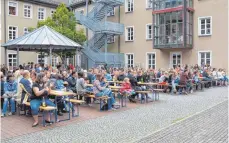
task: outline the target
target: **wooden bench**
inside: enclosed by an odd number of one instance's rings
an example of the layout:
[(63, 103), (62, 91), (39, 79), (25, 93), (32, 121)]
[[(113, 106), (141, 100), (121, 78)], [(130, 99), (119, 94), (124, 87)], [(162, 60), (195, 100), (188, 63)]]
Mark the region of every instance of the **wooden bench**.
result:
[(145, 96), (144, 102), (145, 104), (145, 102), (148, 103), (148, 94), (153, 91), (145, 90), (146, 91), (142, 90), (144, 91), (134, 91), (137, 93), (143, 95), (140, 97), (142, 99), (140, 100), (142, 105), (143, 101), (143, 100), (142, 96)]
[(103, 101), (107, 102), (107, 103), (109, 107), (109, 99), (112, 97), (105, 96), (97, 97), (93, 94), (86, 94), (83, 96), (97, 99), (100, 101), (100, 111), (102, 111), (102, 106), (104, 105), (103, 102)]
[(70, 102), (75, 104), (77, 109), (77, 114), (75, 114), (74, 106), (72, 106), (72, 117), (78, 117), (79, 115), (79, 105), (84, 103), (86, 102), (82, 100), (72, 99), (66, 99), (67, 102)]
[(159, 100), (159, 93), (164, 91), (164, 89), (153, 89), (153, 93), (155, 100), (155, 101)]
[[(50, 110), (51, 111), (55, 110), (58, 108), (51, 106), (45, 106), (47, 107), (40, 106), (39, 108), (41, 112), (42, 110), (42, 121), (43, 127), (47, 126), (47, 124), (45, 122), (45, 112), (49, 112), (50, 118), (51, 118)], [(29, 106), (30, 106), (30, 102), (25, 102), (24, 105)]]

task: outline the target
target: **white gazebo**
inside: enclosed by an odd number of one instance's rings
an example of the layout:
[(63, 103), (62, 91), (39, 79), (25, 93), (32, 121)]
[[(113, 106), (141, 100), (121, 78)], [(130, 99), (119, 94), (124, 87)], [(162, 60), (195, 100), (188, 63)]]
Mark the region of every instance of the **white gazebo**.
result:
[[(17, 38), (13, 40), (11, 40), (1, 46), (4, 47), (7, 49), (5, 54), (7, 55), (7, 50), (16, 50), (17, 52), (17, 66), (19, 66), (19, 51), (26, 51), (45, 52), (49, 53), (50, 59), (50, 64), (52, 64), (52, 52), (57, 51), (75, 50), (76, 57), (78, 57), (79, 52), (83, 47), (79, 44), (70, 39), (63, 35), (57, 32), (51, 28), (45, 25), (29, 33)], [(76, 63), (78, 63), (77, 59), (79, 58), (76, 58)]]

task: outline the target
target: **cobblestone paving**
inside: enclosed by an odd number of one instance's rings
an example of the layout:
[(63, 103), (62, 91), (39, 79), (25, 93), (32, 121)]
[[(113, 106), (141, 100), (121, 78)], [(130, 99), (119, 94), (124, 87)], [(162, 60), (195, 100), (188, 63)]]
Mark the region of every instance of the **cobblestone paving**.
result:
[(9, 140), (2, 140), (3, 143), (22, 143), (26, 142), (47, 143), (67, 143), (71, 142), (84, 143), (107, 143), (112, 142), (127, 143), (135, 141), (152, 134), (152, 133), (173, 123), (173, 122), (185, 117), (190, 116), (196, 113), (216, 105), (224, 101), (227, 101), (228, 89), (229, 88), (223, 87), (219, 88), (214, 88), (206, 90), (203, 92), (197, 92), (191, 95), (181, 95), (177, 96), (167, 95), (162, 95), (159, 101), (153, 103), (147, 104), (138, 108), (133, 109), (121, 112), (114, 113), (109, 115), (86, 121), (82, 122), (78, 124), (73, 124), (63, 127), (54, 128), (52, 129), (21, 136), (13, 138)]
[(201, 113), (182, 121), (167, 128), (157, 132), (134, 143), (189, 143), (228, 143), (228, 102), (226, 101), (209, 109)]

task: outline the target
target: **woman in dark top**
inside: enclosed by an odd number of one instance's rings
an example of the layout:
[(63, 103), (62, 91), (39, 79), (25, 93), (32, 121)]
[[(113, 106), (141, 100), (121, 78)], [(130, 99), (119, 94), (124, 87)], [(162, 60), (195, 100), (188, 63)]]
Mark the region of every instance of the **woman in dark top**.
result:
[[(45, 74), (41, 73), (39, 74), (38, 74), (34, 83), (33, 82), (32, 90), (32, 94), (30, 98), (31, 99), (30, 104), (33, 117), (35, 121), (32, 127), (36, 127), (38, 124), (38, 115), (39, 107), (41, 106), (43, 97), (44, 97), (46, 105), (49, 106), (55, 106), (55, 104), (47, 98), (50, 89), (53, 86), (54, 85), (50, 85), (50, 88), (49, 87), (45, 84), (47, 80)], [(48, 117), (46, 121), (46, 123), (50, 123), (50, 117)]]

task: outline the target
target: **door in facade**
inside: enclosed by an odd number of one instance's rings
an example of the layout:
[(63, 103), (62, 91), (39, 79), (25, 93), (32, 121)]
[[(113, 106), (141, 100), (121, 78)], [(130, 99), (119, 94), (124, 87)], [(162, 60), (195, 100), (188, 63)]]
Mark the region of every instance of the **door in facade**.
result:
[(182, 53), (180, 52), (171, 52), (170, 55), (170, 67), (171, 67), (175, 68), (177, 65), (181, 65), (182, 63)]

